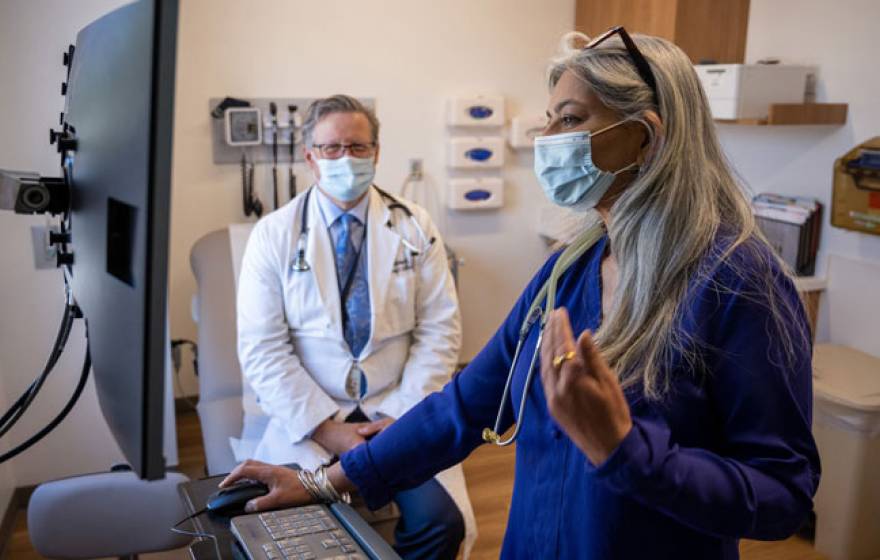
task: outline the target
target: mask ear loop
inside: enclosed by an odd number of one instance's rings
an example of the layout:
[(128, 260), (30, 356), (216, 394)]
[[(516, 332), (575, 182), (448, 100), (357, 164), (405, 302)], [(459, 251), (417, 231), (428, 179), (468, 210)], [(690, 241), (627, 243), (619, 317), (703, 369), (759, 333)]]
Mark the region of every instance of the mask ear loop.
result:
[(641, 168), (641, 166), (637, 159), (637, 161), (627, 165), (620, 169), (611, 173), (616, 176), (631, 170), (639, 171)]
[[(648, 127), (647, 123), (628, 118), (625, 118), (601, 129), (595, 132), (590, 132), (590, 139), (609, 130), (628, 122), (638, 122)], [(616, 176), (628, 171), (631, 170), (639, 171), (642, 167), (641, 158), (641, 150), (635, 161), (611, 173)], [(646, 138), (646, 142), (650, 142), (651, 133), (649, 132)], [(639, 148), (646, 146), (643, 143)]]
[(623, 124), (627, 122), (632, 122), (632, 119), (625, 118), (600, 129), (597, 131), (588, 131), (590, 134), (590, 138), (594, 137)]

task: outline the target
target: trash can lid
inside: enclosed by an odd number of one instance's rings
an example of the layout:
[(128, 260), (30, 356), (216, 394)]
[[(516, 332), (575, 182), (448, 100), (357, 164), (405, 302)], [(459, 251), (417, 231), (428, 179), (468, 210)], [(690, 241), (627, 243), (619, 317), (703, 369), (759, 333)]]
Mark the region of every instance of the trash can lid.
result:
[(880, 412), (880, 358), (865, 353), (847, 346), (828, 344), (817, 344), (814, 349), (813, 360), (813, 385), (815, 397), (864, 412)]

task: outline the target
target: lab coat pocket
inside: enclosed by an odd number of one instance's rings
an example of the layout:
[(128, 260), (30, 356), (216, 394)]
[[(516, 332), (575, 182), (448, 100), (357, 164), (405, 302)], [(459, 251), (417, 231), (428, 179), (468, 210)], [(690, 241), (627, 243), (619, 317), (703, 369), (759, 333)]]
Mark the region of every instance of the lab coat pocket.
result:
[(321, 307), (314, 280), (305, 276), (312, 274), (308, 272), (290, 272), (285, 288), (286, 295), (285, 300), (285, 313), (290, 328), (297, 330), (305, 328), (310, 318), (314, 313), (309, 311), (317, 302), (317, 307)]
[(416, 305), (416, 287), (415, 274), (412, 269), (395, 271), (391, 276), (388, 295), (382, 319), (387, 325), (387, 336), (390, 337), (402, 334), (413, 330), (415, 326), (416, 315), (415, 311)]

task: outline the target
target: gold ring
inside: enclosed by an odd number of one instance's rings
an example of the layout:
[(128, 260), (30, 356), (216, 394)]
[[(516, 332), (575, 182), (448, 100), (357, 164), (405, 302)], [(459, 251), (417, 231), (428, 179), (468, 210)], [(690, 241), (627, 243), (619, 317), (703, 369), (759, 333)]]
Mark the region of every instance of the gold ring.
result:
[(557, 356), (553, 358), (552, 364), (554, 368), (558, 368), (566, 361), (573, 359), (576, 355), (574, 351), (569, 351), (565, 353)]

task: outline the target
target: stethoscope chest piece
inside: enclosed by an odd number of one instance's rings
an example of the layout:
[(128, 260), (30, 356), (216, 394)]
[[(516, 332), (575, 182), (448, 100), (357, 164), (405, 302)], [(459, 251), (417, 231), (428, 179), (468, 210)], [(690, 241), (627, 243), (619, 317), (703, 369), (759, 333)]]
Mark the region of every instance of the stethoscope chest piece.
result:
[(311, 268), (307, 262), (302, 254), (298, 251), (295, 259), (291, 266), (291, 269), (296, 272), (308, 272)]
[(498, 444), (500, 441), (500, 435), (493, 430), (489, 428), (484, 428), (482, 432), (482, 439), (487, 443), (493, 443)]

